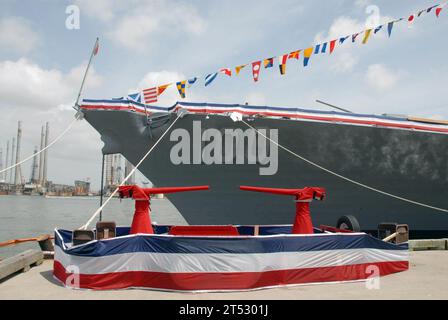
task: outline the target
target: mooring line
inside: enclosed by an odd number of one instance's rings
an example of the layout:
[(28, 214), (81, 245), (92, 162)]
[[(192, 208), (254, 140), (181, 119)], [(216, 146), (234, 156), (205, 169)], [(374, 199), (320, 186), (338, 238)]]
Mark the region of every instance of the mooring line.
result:
[(324, 167), (312, 161), (305, 158), (305, 157), (301, 156), (289, 149), (281, 145), (277, 142), (268, 137), (258, 130), (246, 122), (242, 118), (241, 120), (243, 123), (254, 130), (259, 134), (273, 143), (285, 151), (306, 162), (309, 164), (335, 176), (347, 181), (359, 186), (381, 194), (403, 201), (438, 211), (448, 213), (448, 209), (441, 208), (433, 206), (419, 202), (399, 196), (386, 192), (364, 184), (339, 174)]
[(52, 146), (62, 138), (73, 126), (76, 121), (82, 118), (79, 112), (75, 116), (75, 118), (62, 133), (49, 144), (45, 147), (39, 151), (24, 159), (4, 169), (0, 170), (0, 174), (9, 170), (13, 169), (18, 166), (32, 159), (51, 147)]
[(113, 197), (118, 191), (120, 186), (123, 186), (124, 184), (132, 175), (149, 155), (155, 148), (174, 125), (181, 116), (182, 114), (183, 113), (179, 112), (176, 118), (172, 123), (165, 131), (156, 142), (143, 157), (124, 179), (119, 185), (106, 200), (95, 212), (89, 220), (84, 225), (79, 228), (84, 230), (88, 229), (87, 228), (98, 215), (104, 208), (107, 204)]

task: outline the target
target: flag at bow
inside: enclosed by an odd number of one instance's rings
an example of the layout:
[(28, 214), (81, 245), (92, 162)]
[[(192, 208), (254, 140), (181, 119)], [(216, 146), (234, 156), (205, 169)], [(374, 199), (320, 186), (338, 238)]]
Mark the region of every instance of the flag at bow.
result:
[(253, 78), (255, 82), (257, 82), (259, 78), (259, 74), (261, 65), (261, 61), (257, 61), (252, 63), (252, 68)]
[(144, 100), (146, 104), (156, 103), (158, 100), (158, 91), (157, 87), (153, 87), (151, 88), (145, 89), (143, 90)]
[(176, 85), (179, 93), (182, 99), (184, 99), (186, 95), (185, 96), (185, 92), (186, 88), (185, 90), (187, 80), (182, 80), (184, 81), (177, 82)]
[(93, 55), (96, 56), (98, 54), (99, 50), (99, 38), (97, 38), (95, 44), (93, 51)]

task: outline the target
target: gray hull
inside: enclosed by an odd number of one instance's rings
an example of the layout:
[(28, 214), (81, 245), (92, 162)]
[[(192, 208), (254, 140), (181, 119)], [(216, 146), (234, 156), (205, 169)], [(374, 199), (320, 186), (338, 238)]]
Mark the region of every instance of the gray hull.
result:
[[(138, 169), (157, 186), (183, 186), (208, 184), (212, 187), (210, 191), (171, 195), (168, 197), (190, 224), (277, 224), (292, 223), (296, 204), (288, 197), (239, 191), (239, 185), (293, 188), (308, 186), (319, 186), (327, 188), (327, 198), (322, 202), (312, 202), (311, 209), (314, 224), (334, 224), (341, 215), (351, 214), (356, 216), (364, 230), (375, 230), (379, 222), (397, 222), (410, 224), (411, 230), (419, 232), (432, 231), (442, 236), (448, 234), (448, 214), (401, 201), (366, 189), (343, 180), (312, 166), (282, 150), (278, 150), (278, 170), (275, 175), (259, 176), (260, 165), (220, 165), (190, 164), (173, 165), (170, 159), (170, 150), (178, 142), (171, 142), (169, 133), (144, 163)], [(328, 169), (370, 186), (405, 198), (443, 208), (448, 208), (448, 135), (384, 128), (266, 118), (257, 118), (250, 122), (253, 127), (278, 129), (279, 143), (314, 162)], [(126, 111), (104, 111), (84, 110), (85, 119), (99, 132), (104, 143), (103, 153), (122, 153), (131, 163), (136, 164), (175, 118), (175, 114), (153, 116), (152, 125), (146, 126), (146, 116)], [(202, 129), (247, 128), (242, 122), (233, 122), (228, 116), (189, 114), (177, 122), (173, 128), (183, 128), (191, 132), (193, 121), (200, 121)]]

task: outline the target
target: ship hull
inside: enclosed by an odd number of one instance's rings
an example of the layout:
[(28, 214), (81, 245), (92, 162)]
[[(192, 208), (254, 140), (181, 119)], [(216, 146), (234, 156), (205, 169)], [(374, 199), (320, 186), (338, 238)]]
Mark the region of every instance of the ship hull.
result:
[[(173, 147), (180, 142), (171, 140), (169, 133), (138, 169), (157, 186), (210, 185), (211, 191), (171, 195), (167, 196), (190, 224), (280, 224), (291, 223), (294, 217), (294, 203), (292, 198), (239, 191), (238, 186), (243, 185), (290, 188), (300, 188), (306, 186), (319, 186), (327, 189), (326, 201), (311, 203), (311, 211), (314, 224), (335, 224), (340, 216), (350, 214), (356, 216), (364, 230), (375, 230), (379, 222), (396, 222), (409, 224), (413, 233), (425, 236), (428, 232), (442, 236), (448, 236), (448, 214), (400, 200), (365, 188), (340, 178), (312, 165), (281, 149), (278, 150), (278, 167), (274, 175), (260, 175), (261, 164), (205, 164), (174, 164), (170, 156)], [(353, 180), (388, 193), (437, 207), (448, 208), (448, 135), (407, 130), (271, 118), (255, 118), (249, 123), (259, 129), (277, 129), (279, 144), (325, 168)], [(148, 126), (146, 115), (128, 111), (84, 110), (85, 119), (99, 132), (104, 143), (103, 154), (120, 153), (135, 165), (176, 118), (176, 114), (151, 114), (152, 121)], [(243, 122), (233, 122), (230, 117), (219, 115), (189, 114), (178, 120), (171, 130), (184, 129), (193, 137), (193, 126), (199, 124), (202, 132), (212, 127), (222, 132), (226, 129), (249, 129)]]

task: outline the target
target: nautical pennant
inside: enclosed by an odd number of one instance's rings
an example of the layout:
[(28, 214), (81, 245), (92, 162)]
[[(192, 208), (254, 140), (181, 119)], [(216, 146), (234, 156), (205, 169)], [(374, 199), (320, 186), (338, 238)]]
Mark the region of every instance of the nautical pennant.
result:
[(167, 84), (159, 86), (158, 87), (157, 95), (159, 96), (164, 93), (164, 91), (173, 83), (168, 83), (170, 84)]
[(443, 8), (441, 5), (440, 7), (436, 8), (435, 13), (437, 17), (438, 18)]
[(430, 7), (425, 11), (428, 13), (430, 13), (432, 9), (437, 7), (439, 5), (435, 5), (431, 7)]
[(289, 52), (288, 59), (294, 59), (298, 60), (299, 58), (299, 54), (301, 50), (297, 50), (295, 51), (294, 51), (290, 53)]
[(186, 95), (185, 94), (185, 90), (186, 90), (185, 88), (187, 80), (182, 80), (184, 81), (177, 82), (176, 85), (179, 93), (182, 99), (184, 99)]
[(339, 43), (342, 44), (343, 44), (345, 40), (349, 38), (349, 36), (344, 36), (346, 37), (342, 37), (339, 39)]
[(242, 65), (235, 67), (235, 70), (237, 76), (243, 68), (247, 66), (247, 63), (246, 65)]
[(391, 35), (394, 23), (394, 21), (390, 22), (388, 24), (388, 36), (390, 37)]
[(326, 41), (324, 44), (323, 42), (321, 53), (326, 53), (327, 43)]
[(208, 74), (205, 78), (205, 86), (207, 86), (211, 84), (216, 78), (218, 74), (217, 71), (216, 73)]
[(263, 63), (264, 67), (265, 68), (269, 68), (273, 67), (274, 59), (275, 58), (266, 58), (268, 59), (264, 59)]
[(366, 44), (370, 36), (372, 29), (369, 29), (365, 31), (365, 34), (363, 39), (362, 44)]
[(287, 54), (279, 56), (279, 67), (281, 75), (284, 75), (286, 72), (286, 63), (289, 55)]
[(305, 49), (304, 52), (304, 56), (303, 65), (306, 67), (308, 64), (310, 58), (313, 52), (314, 48), (312, 47)]
[(317, 44), (315, 47), (314, 54), (318, 54), (320, 50), (320, 44)]
[(257, 61), (252, 63), (252, 68), (253, 78), (255, 82), (257, 82), (259, 78), (259, 74), (261, 65), (261, 61)]
[(188, 82), (187, 87), (189, 88), (196, 82), (198, 78), (196, 77), (189, 79)]
[(141, 99), (141, 93), (133, 93), (128, 95), (128, 99), (129, 99), (136, 102), (140, 103), (142, 102)]
[(231, 77), (232, 73), (231, 69), (227, 68), (221, 68), (219, 72), (228, 76)]
[(415, 14), (413, 14), (409, 16), (408, 19), (409, 24), (412, 24), (415, 20)]
[(360, 33), (356, 33), (352, 35), (352, 42), (353, 44), (356, 40), (356, 39)]
[(384, 25), (381, 25), (377, 27), (374, 29), (374, 34), (375, 34), (381, 30), (383, 26)]
[(330, 41), (330, 54), (333, 53), (333, 52), (335, 48), (336, 42), (338, 40), (334, 40)]

